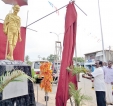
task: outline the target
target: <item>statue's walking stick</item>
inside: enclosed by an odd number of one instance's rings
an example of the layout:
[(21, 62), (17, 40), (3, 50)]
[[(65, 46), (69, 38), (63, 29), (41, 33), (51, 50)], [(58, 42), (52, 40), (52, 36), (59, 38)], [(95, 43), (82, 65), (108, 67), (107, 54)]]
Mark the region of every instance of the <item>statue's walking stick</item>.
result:
[(5, 59), (7, 59), (7, 55), (8, 47), (8, 40), (7, 38), (6, 45), (6, 50), (5, 55)]

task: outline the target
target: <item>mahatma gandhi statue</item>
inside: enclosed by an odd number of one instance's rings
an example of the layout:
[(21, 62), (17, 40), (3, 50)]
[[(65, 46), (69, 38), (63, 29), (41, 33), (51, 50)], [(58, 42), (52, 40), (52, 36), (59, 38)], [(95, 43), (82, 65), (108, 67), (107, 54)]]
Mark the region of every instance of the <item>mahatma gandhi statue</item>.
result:
[(6, 17), (4, 23), (3, 30), (4, 32), (7, 36), (7, 38), (9, 46), (9, 52), (6, 57), (6, 59), (10, 60), (14, 60), (13, 57), (13, 53), (16, 46), (18, 40), (21, 41), (22, 41), (20, 33), (21, 21), (20, 17), (17, 15), (20, 10), (20, 9), (19, 5), (14, 5), (13, 8), (13, 13), (9, 13)]

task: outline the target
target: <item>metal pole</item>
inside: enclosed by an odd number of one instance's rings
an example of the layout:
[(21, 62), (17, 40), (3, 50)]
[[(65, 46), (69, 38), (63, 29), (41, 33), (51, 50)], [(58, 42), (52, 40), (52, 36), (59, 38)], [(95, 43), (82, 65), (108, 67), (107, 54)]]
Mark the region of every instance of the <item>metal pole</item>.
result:
[(106, 62), (105, 54), (104, 47), (104, 45), (103, 34), (102, 25), (101, 18), (100, 9), (100, 5), (99, 0), (98, 1), (98, 5), (99, 15), (100, 23), (101, 35), (102, 43), (103, 55), (103, 61)]
[(58, 57), (57, 53), (58, 55), (57, 45), (57, 41), (55, 42), (56, 54), (56, 60), (57, 66), (56, 67), (56, 71), (58, 71)]
[(75, 60), (77, 66), (77, 46), (75, 46)]
[(26, 28), (28, 29), (35, 32), (39, 32), (35, 30), (30, 28)]
[[(56, 52), (58, 53), (56, 53), (57, 55), (57, 73), (58, 71), (58, 57), (59, 59), (58, 52), (58, 48)], [(53, 33), (57, 35), (57, 36), (59, 42), (59, 35), (55, 33)], [(57, 45), (56, 44), (56, 46), (57, 46)]]
[(48, 102), (48, 94), (49, 93), (45, 92), (46, 104), (46, 106), (49, 104), (47, 104)]
[(70, 100), (71, 106), (73, 106), (73, 103), (71, 97)]
[(27, 11), (27, 16), (26, 23), (26, 27), (27, 29), (28, 19), (29, 11)]
[(83, 13), (85, 14), (83, 15), (86, 15), (87, 17), (87, 15), (78, 5), (74, 3), (77, 8)]
[(111, 47), (109, 45), (109, 61), (110, 59), (110, 51)]
[[(37, 20), (28, 25), (27, 27), (30, 26), (35, 23), (41, 20), (54, 13), (55, 13), (60, 10), (67, 6), (67, 5), (64, 6), (48, 14)], [(85, 15), (87, 16), (87, 15), (78, 5), (74, 3), (79, 10)]]
[(59, 42), (59, 35), (57, 35), (58, 39)]
[(59, 42), (59, 35), (63, 33), (58, 34), (54, 32), (49, 32), (52, 33), (56, 35), (57, 35), (58, 40)]
[(38, 101), (38, 83), (37, 85), (37, 103)]

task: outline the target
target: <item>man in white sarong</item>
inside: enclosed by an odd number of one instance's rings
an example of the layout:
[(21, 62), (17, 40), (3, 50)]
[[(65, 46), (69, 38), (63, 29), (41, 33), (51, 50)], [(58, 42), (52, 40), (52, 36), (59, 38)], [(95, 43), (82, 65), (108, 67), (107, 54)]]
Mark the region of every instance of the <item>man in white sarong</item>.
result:
[(106, 101), (108, 105), (112, 105), (113, 103), (112, 91), (113, 77), (113, 73), (112, 62), (110, 61), (108, 61), (108, 66), (103, 68), (105, 76), (106, 90)]
[(105, 92), (106, 91), (105, 87), (104, 74), (102, 67), (102, 61), (96, 61), (95, 63), (96, 67), (94, 71), (95, 72), (89, 73), (87, 73), (89, 76), (94, 77), (94, 89), (96, 94), (97, 106), (106, 106), (105, 95), (106, 95)]

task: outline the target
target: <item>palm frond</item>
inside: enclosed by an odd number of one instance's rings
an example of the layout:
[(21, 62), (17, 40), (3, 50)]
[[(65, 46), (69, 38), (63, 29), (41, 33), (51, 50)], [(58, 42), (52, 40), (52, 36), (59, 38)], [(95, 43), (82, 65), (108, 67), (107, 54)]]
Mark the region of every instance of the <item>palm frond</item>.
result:
[(20, 70), (15, 70), (12, 72), (8, 71), (4, 74), (1, 76), (0, 77), (0, 92), (2, 92), (5, 87), (11, 82), (16, 81), (23, 81), (24, 79), (28, 79), (33, 82), (34, 82), (34, 79), (33, 79), (22, 71)]
[(67, 70), (72, 72), (73, 75), (81, 73), (86, 73), (87, 71), (87, 69), (83, 67), (75, 67), (72, 69), (71, 70), (68, 66), (67, 69)]
[(69, 83), (69, 92), (71, 96), (72, 96), (74, 100), (77, 105), (78, 106), (79, 106), (85, 102), (83, 101), (88, 101), (92, 100), (92, 97), (82, 94), (81, 93), (81, 89), (76, 90), (76, 88), (74, 84), (73, 83)]

